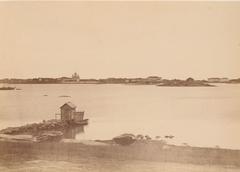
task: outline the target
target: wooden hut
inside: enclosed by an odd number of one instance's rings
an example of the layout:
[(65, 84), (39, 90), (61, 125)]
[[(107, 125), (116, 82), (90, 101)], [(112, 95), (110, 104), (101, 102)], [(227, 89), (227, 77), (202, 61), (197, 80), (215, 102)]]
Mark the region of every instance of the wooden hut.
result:
[(84, 117), (84, 111), (76, 111), (76, 107), (73, 103), (69, 102), (68, 102), (64, 104), (60, 107), (61, 113), (61, 120), (64, 121), (69, 122), (80, 123), (85, 121), (87, 121), (83, 119)]

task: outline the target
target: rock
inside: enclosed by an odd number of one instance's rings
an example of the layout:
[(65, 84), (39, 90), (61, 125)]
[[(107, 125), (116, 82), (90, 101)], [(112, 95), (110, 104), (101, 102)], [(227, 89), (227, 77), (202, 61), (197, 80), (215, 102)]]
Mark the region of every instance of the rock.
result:
[(5, 129), (0, 130), (0, 134), (25, 134), (38, 135), (39, 133), (43, 133), (45, 131), (50, 131), (55, 130), (53, 131), (59, 130), (61, 131), (67, 129), (69, 126), (70, 125), (65, 122), (63, 122), (59, 120), (51, 119), (53, 120), (43, 121), (42, 123), (38, 123), (28, 124), (23, 126), (17, 127), (9, 127)]
[(60, 96), (58, 97), (70, 97), (72, 96), (64, 95), (62, 95)]
[(32, 135), (12, 135), (4, 134), (0, 134), (0, 140), (7, 141), (23, 141), (32, 142), (33, 140), (33, 139)]
[(44, 132), (35, 137), (35, 141), (37, 142), (52, 141), (58, 141), (62, 138), (63, 134), (61, 131), (48, 131)]
[(145, 135), (145, 139), (147, 140), (151, 140), (151, 137), (147, 135)]
[(123, 134), (119, 136), (113, 138), (114, 142), (120, 145), (128, 145), (132, 144), (136, 141), (136, 137), (132, 134)]
[(144, 136), (140, 134), (139, 134), (135, 137), (139, 140), (143, 140), (144, 138)]
[(0, 133), (5, 134), (11, 134), (15, 133), (19, 131), (19, 128), (15, 127), (8, 127), (8, 128), (1, 130), (1, 132)]

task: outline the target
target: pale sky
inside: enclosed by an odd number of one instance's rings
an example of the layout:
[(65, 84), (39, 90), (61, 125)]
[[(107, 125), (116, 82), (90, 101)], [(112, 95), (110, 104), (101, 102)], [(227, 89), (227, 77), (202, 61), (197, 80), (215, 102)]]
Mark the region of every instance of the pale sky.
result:
[(96, 2), (14, 2), (0, 2), (0, 78), (14, 78), (49, 77), (69, 76), (74, 72), (78, 72), (81, 78), (129, 77), (145, 77), (151, 75), (157, 75), (166, 78), (185, 78), (190, 76), (198, 79), (204, 79), (208, 77), (221, 77), (240, 78), (240, 2), (177, 2)]

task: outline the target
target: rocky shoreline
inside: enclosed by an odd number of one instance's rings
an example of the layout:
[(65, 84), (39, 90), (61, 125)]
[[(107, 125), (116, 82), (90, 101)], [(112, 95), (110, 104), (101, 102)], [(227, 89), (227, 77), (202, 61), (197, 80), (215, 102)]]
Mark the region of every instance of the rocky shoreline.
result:
[(11, 135), (18, 134), (16, 135), (23, 134), (37, 135), (42, 132), (47, 131), (55, 130), (62, 131), (70, 127), (70, 124), (67, 124), (69, 123), (58, 120), (52, 119), (47, 121), (43, 120), (43, 122), (30, 124), (25, 125), (18, 127), (10, 127), (0, 130), (0, 134), (9, 134)]
[(44, 121), (40, 123), (36, 123), (24, 125), (19, 127), (10, 127), (0, 130), (0, 140), (15, 141), (28, 141), (33, 142), (52, 141), (57, 141), (61, 140), (64, 132), (70, 128), (73, 127), (72, 124), (59, 120), (52, 119), (52, 120)]

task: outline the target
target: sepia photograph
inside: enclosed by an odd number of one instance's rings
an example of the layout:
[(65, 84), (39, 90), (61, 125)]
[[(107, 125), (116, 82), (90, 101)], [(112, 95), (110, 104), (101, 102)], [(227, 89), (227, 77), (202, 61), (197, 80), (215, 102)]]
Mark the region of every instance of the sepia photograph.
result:
[(95, 1), (0, 1), (0, 172), (7, 172), (240, 172), (240, 1)]

